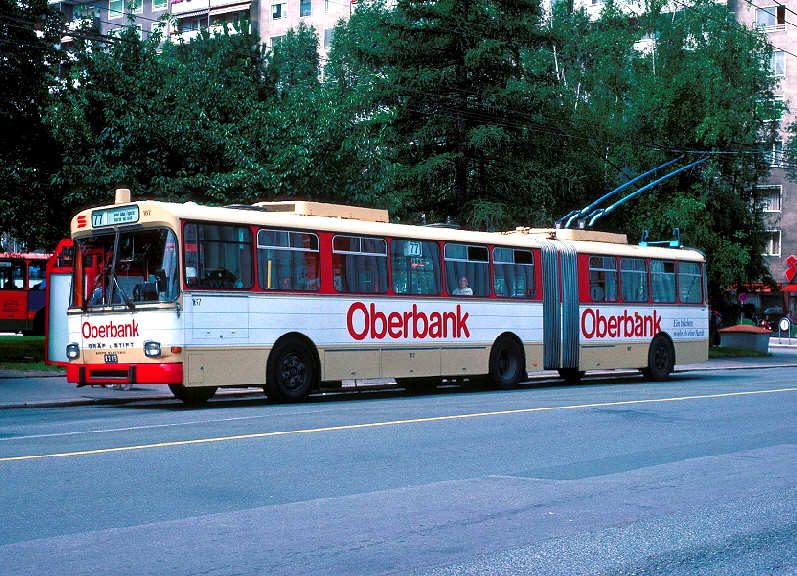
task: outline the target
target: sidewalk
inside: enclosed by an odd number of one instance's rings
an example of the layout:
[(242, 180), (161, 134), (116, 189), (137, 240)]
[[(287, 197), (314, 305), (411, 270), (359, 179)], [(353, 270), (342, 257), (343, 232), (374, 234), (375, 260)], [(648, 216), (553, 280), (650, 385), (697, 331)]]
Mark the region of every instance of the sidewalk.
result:
[[(78, 406), (98, 404), (121, 404), (143, 401), (169, 401), (178, 402), (171, 393), (167, 385), (134, 385), (131, 390), (124, 390), (88, 386), (80, 388), (68, 383), (64, 373), (40, 372), (0, 371), (0, 409), (19, 408)], [(775, 337), (770, 342), (771, 357), (757, 358), (740, 358), (711, 360), (702, 364), (675, 366), (675, 373), (737, 369), (755, 369), (797, 366), (797, 338), (793, 338), (790, 345), (788, 340)], [(264, 397), (262, 388), (246, 388), (220, 388), (215, 397), (233, 398)], [(391, 380), (374, 380), (370, 381), (346, 381), (342, 390), (358, 390), (375, 389), (395, 386)], [(559, 378), (555, 371), (547, 371), (533, 374), (530, 381)], [(636, 370), (594, 371), (587, 374), (623, 374), (636, 373)]]

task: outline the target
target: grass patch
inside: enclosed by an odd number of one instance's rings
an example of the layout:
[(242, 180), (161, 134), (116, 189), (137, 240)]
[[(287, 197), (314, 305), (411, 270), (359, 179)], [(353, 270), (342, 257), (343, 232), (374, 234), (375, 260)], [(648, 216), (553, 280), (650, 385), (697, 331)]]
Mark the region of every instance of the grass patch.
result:
[(57, 366), (51, 366), (44, 363), (44, 337), (6, 336), (0, 336), (0, 369), (7, 370), (20, 370), (31, 371), (36, 370), (55, 371), (63, 369)]
[(709, 348), (709, 359), (721, 359), (739, 357), (771, 357), (772, 353), (757, 351), (743, 348), (727, 347), (721, 347), (713, 346)]

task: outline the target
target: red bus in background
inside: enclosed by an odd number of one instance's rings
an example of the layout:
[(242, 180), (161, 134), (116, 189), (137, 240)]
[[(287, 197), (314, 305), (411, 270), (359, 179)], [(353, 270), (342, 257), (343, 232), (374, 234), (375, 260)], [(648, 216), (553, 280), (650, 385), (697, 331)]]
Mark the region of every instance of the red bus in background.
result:
[(44, 335), (46, 299), (46, 264), (51, 255), (40, 253), (0, 253), (0, 332), (20, 332), (26, 335)]

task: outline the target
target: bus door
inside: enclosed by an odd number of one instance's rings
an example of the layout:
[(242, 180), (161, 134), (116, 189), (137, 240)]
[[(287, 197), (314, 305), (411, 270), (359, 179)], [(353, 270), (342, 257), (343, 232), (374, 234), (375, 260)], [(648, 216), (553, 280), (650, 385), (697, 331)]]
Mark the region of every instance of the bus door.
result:
[(543, 353), (544, 369), (554, 369), (579, 368), (579, 313), (577, 255), (575, 248), (567, 242), (556, 240), (540, 240), (541, 252), (543, 300)]

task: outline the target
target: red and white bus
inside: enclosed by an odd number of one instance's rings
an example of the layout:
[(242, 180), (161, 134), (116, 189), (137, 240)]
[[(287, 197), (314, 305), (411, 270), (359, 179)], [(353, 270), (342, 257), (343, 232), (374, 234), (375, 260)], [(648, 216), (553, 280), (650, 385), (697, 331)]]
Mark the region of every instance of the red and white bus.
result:
[(588, 370), (639, 368), (652, 380), (666, 380), (675, 364), (706, 361), (709, 341), (704, 257), (698, 250), (630, 245), (624, 235), (586, 230), (520, 229), (501, 234), (389, 223), (386, 211), (308, 202), (276, 202), (224, 208), (150, 201), (130, 202), (128, 191), (118, 191), (117, 204), (83, 211), (71, 220), (75, 254), (71, 304), (68, 310), (68, 380), (82, 385), (100, 383), (165, 383), (185, 402), (203, 402), (220, 386), (262, 386), (273, 401), (302, 401), (317, 387), (347, 379), (393, 378), (408, 386), (430, 385), (445, 379), (484, 378), (496, 389), (512, 389), (533, 371), (556, 370), (567, 380), (577, 380)]
[(2, 303), (2, 312), (0, 316), (0, 332), (21, 332), (26, 335), (44, 335), (46, 298), (45, 293), (46, 264), (50, 255), (41, 253), (0, 253), (0, 303)]

